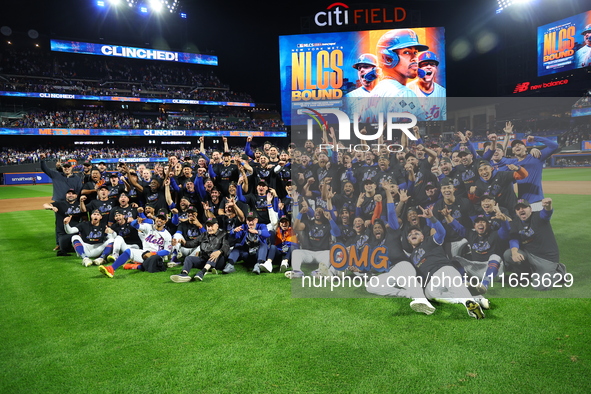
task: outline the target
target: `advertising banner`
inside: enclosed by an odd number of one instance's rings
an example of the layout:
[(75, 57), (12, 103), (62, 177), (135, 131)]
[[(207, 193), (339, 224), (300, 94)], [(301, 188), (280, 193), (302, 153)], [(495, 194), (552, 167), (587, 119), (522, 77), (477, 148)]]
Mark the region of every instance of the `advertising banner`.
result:
[(574, 69), (588, 67), (591, 63), (591, 11), (590, 11), (538, 27), (537, 37), (538, 53), (538, 76), (541, 76)]
[(281, 83), (282, 114), (285, 124), (293, 124), (292, 112), (309, 108), (330, 108), (345, 109), (349, 98), (372, 97), (380, 99), (410, 98), (407, 102), (417, 107), (415, 114), (418, 120), (445, 120), (446, 70), (444, 28), (414, 28), (403, 29), (279, 36)]
[(152, 49), (93, 43), (59, 40), (50, 40), (51, 51), (107, 56), (110, 57), (120, 57), (138, 59), (167, 61), (173, 62), (199, 64), (217, 66), (218, 62), (217, 56), (191, 53), (169, 51)]
[(4, 184), (7, 185), (33, 184), (45, 184), (52, 183), (51, 178), (42, 172), (28, 172), (26, 173), (4, 173)]

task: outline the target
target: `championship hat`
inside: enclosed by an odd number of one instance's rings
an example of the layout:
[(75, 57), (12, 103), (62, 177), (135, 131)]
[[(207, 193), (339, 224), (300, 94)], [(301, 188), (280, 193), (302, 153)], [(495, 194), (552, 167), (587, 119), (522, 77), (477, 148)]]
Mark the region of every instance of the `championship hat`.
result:
[(168, 217), (168, 212), (164, 209), (160, 209), (162, 210), (159, 210), (156, 216), (158, 218), (164, 219), (165, 221)]
[(205, 223), (206, 226), (209, 225), (217, 224), (218, 222), (218, 220), (214, 217), (211, 217), (207, 218), (207, 219)]
[(481, 214), (479, 216), (478, 214), (474, 220), (474, 223), (476, 223), (480, 221), (483, 221), (488, 222), (488, 218), (485, 215)]
[(446, 162), (448, 163), (452, 163), (451, 159), (448, 157), (443, 157), (440, 159), (440, 163)]
[(529, 202), (525, 199), (521, 198), (523, 199), (518, 199), (516, 204), (515, 205), (514, 209), (519, 209), (517, 208), (522, 206), (525, 207), (529, 207), (531, 206)]
[(246, 219), (254, 219), (258, 218), (258, 215), (253, 211), (249, 211), (246, 216)]
[(465, 157), (471, 154), (471, 152), (467, 150), (463, 150), (458, 153), (458, 157)]
[(437, 188), (439, 187), (436, 182), (427, 182), (425, 186), (425, 190), (431, 189), (433, 188)]
[(283, 215), (279, 220), (279, 222), (284, 221), (288, 221), (289, 223), (290, 219), (285, 215)]
[(478, 166), (477, 167), (479, 168), (485, 166), (491, 166), (490, 162), (486, 160), (483, 159), (478, 162)]
[(493, 194), (487, 191), (488, 192), (484, 192), (480, 198), (481, 201), (488, 199), (490, 199), (496, 201), (496, 196)]

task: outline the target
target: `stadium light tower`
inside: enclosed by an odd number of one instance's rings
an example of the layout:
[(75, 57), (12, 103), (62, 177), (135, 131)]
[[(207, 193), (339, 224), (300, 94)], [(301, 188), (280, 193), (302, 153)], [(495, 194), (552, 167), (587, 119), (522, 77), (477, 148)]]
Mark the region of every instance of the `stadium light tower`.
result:
[(159, 12), (162, 10), (163, 6), (163, 4), (161, 0), (149, 0), (149, 4), (151, 9), (155, 12)]
[(514, 5), (524, 4), (532, 2), (534, 0), (497, 0), (498, 5), (498, 9), (496, 11), (497, 14), (501, 13), (504, 10)]

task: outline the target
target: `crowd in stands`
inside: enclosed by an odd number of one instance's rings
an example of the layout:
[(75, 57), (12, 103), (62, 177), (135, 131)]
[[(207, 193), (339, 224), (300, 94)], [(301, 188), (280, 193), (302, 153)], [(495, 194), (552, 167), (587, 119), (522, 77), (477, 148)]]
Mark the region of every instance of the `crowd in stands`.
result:
[(187, 130), (216, 130), (285, 131), (286, 129), (282, 122), (276, 119), (251, 119), (247, 113), (230, 116), (219, 117), (195, 113), (183, 113), (182, 117), (165, 114), (148, 116), (121, 111), (95, 110), (72, 110), (50, 111), (45, 110), (26, 113), (22, 118), (10, 120), (2, 118), (2, 123), (8, 127), (23, 128), (81, 128), (104, 129), (164, 129)]
[(119, 58), (115, 59), (39, 51), (24, 51), (10, 50), (3, 52), (0, 58), (0, 75), (7, 77), (9, 82), (2, 81), (2, 89), (10, 91), (61, 93), (85, 95), (145, 97), (154, 98), (178, 98), (211, 101), (226, 101), (253, 102), (252, 96), (245, 93), (233, 92), (211, 71), (202, 72), (189, 65), (155, 61)]

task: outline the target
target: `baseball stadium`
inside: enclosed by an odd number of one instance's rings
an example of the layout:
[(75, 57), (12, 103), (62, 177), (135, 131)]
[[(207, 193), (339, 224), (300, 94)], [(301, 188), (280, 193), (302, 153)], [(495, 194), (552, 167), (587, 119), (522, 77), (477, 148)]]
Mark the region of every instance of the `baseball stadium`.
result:
[[(591, 370), (591, 269), (588, 264), (591, 205), (591, 12), (586, 1), (428, 0), (393, 3), (304, 3), (282, 6), (272, 2), (211, 4), (190, 0), (68, 0), (61, 2), (24, 1), (7, 7), (0, 17), (0, 305), (0, 393), (237, 393), (544, 392), (589, 393)], [(461, 285), (433, 283), (440, 274), (462, 279)], [(419, 287), (401, 284), (403, 274), (426, 281)]]

